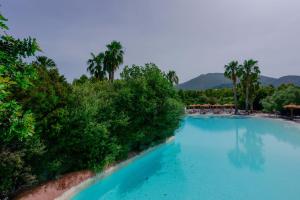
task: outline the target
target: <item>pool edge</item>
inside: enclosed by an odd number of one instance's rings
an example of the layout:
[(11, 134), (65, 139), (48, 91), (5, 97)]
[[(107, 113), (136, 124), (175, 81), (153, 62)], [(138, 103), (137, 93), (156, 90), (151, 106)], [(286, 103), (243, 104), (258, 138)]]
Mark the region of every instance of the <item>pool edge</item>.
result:
[(75, 196), (78, 193), (89, 186), (98, 181), (108, 176), (131, 163), (137, 159), (151, 152), (165, 144), (169, 143), (175, 140), (175, 136), (172, 136), (168, 138), (163, 142), (155, 146), (149, 148), (132, 157), (128, 158), (128, 159), (121, 162), (108, 168), (92, 177), (85, 180), (77, 185), (72, 187), (66, 191), (61, 195), (60, 196), (55, 198), (55, 200), (68, 200)]

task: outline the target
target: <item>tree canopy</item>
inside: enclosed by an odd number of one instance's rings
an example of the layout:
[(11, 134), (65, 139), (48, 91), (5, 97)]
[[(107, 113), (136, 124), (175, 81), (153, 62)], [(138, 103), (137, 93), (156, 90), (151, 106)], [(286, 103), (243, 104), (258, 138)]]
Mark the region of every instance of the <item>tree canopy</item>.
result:
[(179, 79), (175, 71), (172, 70), (170, 71), (166, 74), (166, 77), (173, 86), (175, 84), (176, 86), (179, 82)]
[[(183, 110), (183, 106), (175, 88), (170, 83), (163, 72), (154, 64), (147, 64), (143, 66), (126, 66), (121, 75), (121, 79), (113, 82), (115, 70), (123, 63), (123, 46), (118, 42), (114, 41), (108, 45), (106, 53), (91, 54), (92, 58), (88, 60), (88, 71), (92, 74), (91, 78), (83, 75), (71, 84), (67, 82), (64, 76), (60, 74), (54, 60), (43, 55), (37, 42), (35, 38), (16, 39), (12, 36), (3, 33), (0, 38), (0, 170), (0, 199), (11, 198), (20, 191), (45, 181), (57, 178), (65, 173), (83, 169), (98, 171), (109, 165), (128, 157), (130, 153), (139, 151), (163, 141), (173, 135), (179, 124)], [(2, 30), (8, 29), (5, 18), (0, 15), (0, 26)], [(110, 81), (106, 81), (106, 74), (109, 74)], [(42, 54), (36, 57), (36, 53)]]
[(261, 100), (261, 102), (263, 106), (264, 111), (271, 112), (277, 111), (283, 113), (286, 111), (284, 108), (285, 105), (292, 104), (300, 104), (300, 87), (299, 87), (292, 85), (283, 85), (278, 88), (275, 91), (272, 95), (266, 97), (265, 99)]
[[(34, 114), (29, 110), (24, 109), (21, 101), (15, 97), (19, 91), (28, 91), (32, 86), (32, 80), (36, 79), (37, 76), (34, 67), (29, 63), (25, 62), (25, 60), (35, 55), (36, 52), (40, 50), (39, 46), (35, 39), (29, 37), (24, 39), (18, 39), (6, 34), (1, 34), (0, 41), (0, 133), (0, 178), (0, 198), (4, 198), (24, 187), (35, 183), (36, 179), (34, 173), (34, 168), (31, 164), (35, 156), (39, 155), (43, 148), (39, 141), (39, 137), (35, 133), (35, 121)], [(0, 14), (0, 27), (3, 31), (8, 29), (5, 23), (6, 19)]]
[(238, 114), (238, 109), (237, 88), (237, 83), (239, 75), (239, 66), (238, 61), (232, 61), (227, 65), (225, 65), (225, 69), (224, 76), (232, 80), (233, 86), (234, 99), (235, 109), (235, 114)]
[(259, 79), (260, 71), (258, 65), (258, 61), (256, 61), (251, 59), (249, 60), (245, 60), (242, 66), (241, 64), (239, 68), (240, 82), (240, 87), (245, 97), (245, 109), (247, 113), (249, 109), (249, 101), (252, 106), (253, 99), (255, 98), (255, 91), (258, 89), (259, 85)]
[(115, 72), (123, 62), (124, 51), (122, 46), (120, 42), (114, 41), (113, 41), (105, 47), (107, 47), (107, 49), (105, 52), (105, 58), (104, 60), (105, 68), (109, 75), (109, 80), (112, 81), (114, 80), (114, 74)]

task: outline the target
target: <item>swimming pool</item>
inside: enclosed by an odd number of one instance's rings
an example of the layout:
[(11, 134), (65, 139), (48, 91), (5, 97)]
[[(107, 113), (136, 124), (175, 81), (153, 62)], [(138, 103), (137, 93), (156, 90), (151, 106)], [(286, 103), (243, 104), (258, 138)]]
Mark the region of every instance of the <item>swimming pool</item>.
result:
[(270, 199), (274, 200), (281, 199), (296, 200), (300, 199), (300, 126), (286, 121), (259, 118), (221, 117), (186, 117), (177, 131), (175, 140), (139, 158), (127, 166), (90, 186), (74, 196), (73, 200), (92, 199), (115, 200), (179, 200), (183, 199), (188, 200), (262, 200)]

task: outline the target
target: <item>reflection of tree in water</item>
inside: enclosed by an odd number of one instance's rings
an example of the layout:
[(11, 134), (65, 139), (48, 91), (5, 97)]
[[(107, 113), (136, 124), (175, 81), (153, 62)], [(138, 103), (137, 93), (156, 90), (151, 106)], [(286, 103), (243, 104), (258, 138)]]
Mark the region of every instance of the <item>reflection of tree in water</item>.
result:
[(141, 187), (144, 183), (148, 181), (151, 177), (152, 176), (158, 173), (162, 168), (164, 163), (163, 159), (165, 158), (164, 155), (167, 151), (171, 149), (172, 151), (167, 154), (172, 154), (167, 156), (172, 158), (175, 159), (177, 154), (180, 153), (180, 145), (178, 144), (173, 143), (162, 146), (155, 152), (148, 154), (146, 159), (142, 158), (140, 161), (139, 165), (134, 166), (130, 171), (129, 173), (124, 174), (124, 177), (122, 177), (122, 180), (118, 188), (118, 192), (121, 196), (126, 193), (129, 193), (137, 188)]
[[(167, 165), (173, 162), (178, 162), (177, 156), (181, 150), (179, 144), (175, 143), (169, 143), (162, 146), (146, 155), (142, 156), (138, 159), (131, 163), (127, 166), (123, 168), (118, 170), (109, 176), (96, 182), (85, 190), (82, 191), (78, 194), (76, 199), (86, 199), (83, 197), (89, 196), (89, 200), (96, 199), (124, 199), (125, 196), (134, 190), (138, 191), (141, 186), (146, 183), (149, 179), (157, 174), (162, 173), (166, 173), (162, 170)], [(178, 165), (175, 165), (176, 175), (180, 176), (183, 173), (179, 163)]]
[(256, 171), (260, 171), (263, 169), (263, 165), (265, 161), (262, 150), (263, 144), (261, 136), (257, 133), (255, 132), (255, 128), (253, 127), (244, 127), (246, 130), (243, 134), (239, 133), (239, 127), (236, 123), (235, 130), (235, 148), (230, 151), (229, 150), (228, 157), (232, 164), (238, 168), (248, 167), (251, 170)]

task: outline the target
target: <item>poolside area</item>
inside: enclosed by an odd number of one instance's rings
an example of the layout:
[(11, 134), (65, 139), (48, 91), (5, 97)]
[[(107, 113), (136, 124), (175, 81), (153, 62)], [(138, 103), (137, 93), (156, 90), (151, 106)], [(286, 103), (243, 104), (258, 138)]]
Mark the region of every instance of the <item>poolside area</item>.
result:
[(193, 199), (217, 200), (250, 199), (299, 199), (300, 195), (297, 185), (300, 175), (298, 168), (300, 164), (300, 126), (296, 123), (258, 117), (237, 116), (233, 117), (203, 115), (187, 116), (178, 130), (174, 141), (160, 146), (154, 150), (138, 158), (126, 166), (82, 189), (72, 199), (76, 200), (85, 199), (146, 199)]
[[(235, 115), (234, 112), (234, 105), (232, 104), (226, 104), (222, 105), (218, 104), (213, 105), (209, 104), (192, 104), (194, 105), (189, 105), (185, 107), (185, 114), (188, 115), (192, 116), (203, 115), (217, 115), (228, 116)], [(248, 113), (244, 110), (238, 110), (238, 114), (236, 115), (243, 116), (241, 115), (258, 117), (273, 118), (278, 118), (288, 120), (292, 120), (295, 122), (300, 123), (300, 115), (295, 115), (293, 111), (295, 110), (299, 110), (300, 109), (300, 105), (294, 105), (293, 104), (285, 106), (285, 109), (290, 109), (290, 111), (291, 115), (282, 115), (278, 112), (271, 113), (259, 111), (252, 111)]]

